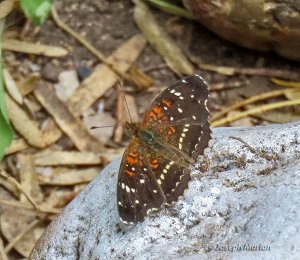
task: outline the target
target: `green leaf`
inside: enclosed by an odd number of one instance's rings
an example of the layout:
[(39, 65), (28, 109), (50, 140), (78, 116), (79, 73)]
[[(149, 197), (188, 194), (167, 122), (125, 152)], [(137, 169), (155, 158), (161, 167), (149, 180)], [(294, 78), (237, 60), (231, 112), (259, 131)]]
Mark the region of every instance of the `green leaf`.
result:
[(53, 1), (51, 0), (20, 0), (20, 5), (26, 17), (31, 20), (34, 24), (38, 26), (42, 25), (45, 20), (47, 17), (53, 3)]
[[(13, 136), (13, 131), (11, 126), (10, 126), (8, 114), (6, 104), (5, 98), (5, 94), (3, 82), (2, 58), (2, 53), (1, 40), (0, 42), (0, 161), (2, 160), (5, 150), (5, 148), (9, 146), (12, 140)], [(0, 20), (0, 39), (1, 39), (2, 31), (4, 27), (4, 20)]]

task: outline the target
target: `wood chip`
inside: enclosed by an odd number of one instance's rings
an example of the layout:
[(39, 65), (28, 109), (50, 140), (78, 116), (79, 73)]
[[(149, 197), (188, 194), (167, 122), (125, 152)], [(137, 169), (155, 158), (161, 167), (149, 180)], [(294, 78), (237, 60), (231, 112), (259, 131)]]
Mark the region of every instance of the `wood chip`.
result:
[[(77, 90), (73, 94), (68, 101), (68, 106), (74, 115), (78, 116), (82, 114), (100, 97), (110, 88), (116, 83), (117, 79), (116, 74), (108, 66), (101, 64), (95, 70), (89, 77), (85, 79)], [(119, 71), (126, 72), (134, 61), (135, 61), (145, 47), (146, 43), (145, 38), (141, 35), (136, 35), (123, 44), (108, 58), (109, 62), (114, 63), (114, 67), (118, 69)]]
[(98, 175), (100, 171), (100, 167), (93, 167), (81, 169), (75, 169), (67, 168), (69, 169), (58, 167), (53, 172), (50, 176), (46, 176), (40, 175), (38, 177), (39, 180), (41, 185), (48, 185), (63, 186), (76, 185), (89, 182)]
[(42, 134), (43, 133), (39, 130), (37, 122), (31, 119), (25, 111), (8, 96), (6, 96), (7, 103), (9, 115), (11, 122), (13, 125), (16, 131), (17, 131), (25, 138), (27, 142), (33, 146), (41, 148), (43, 148), (45, 145)]
[(170, 68), (178, 75), (188, 75), (193, 74), (194, 71), (192, 63), (189, 61), (181, 50), (171, 38), (170, 38), (161, 25), (159, 25), (152, 14), (150, 10), (144, 2), (140, 0), (132, 0), (136, 5), (134, 11), (134, 18), (137, 25), (147, 39), (155, 49), (162, 57)]
[(102, 164), (103, 160), (102, 158), (104, 157), (108, 160), (111, 161), (119, 157), (120, 157), (120, 153), (102, 153), (80, 152), (76, 152), (56, 151), (45, 151), (38, 153), (34, 154), (34, 161), (35, 165), (40, 166), (47, 166), (70, 165), (98, 165)]
[[(42, 203), (43, 196), (37, 179), (37, 175), (35, 171), (34, 162), (32, 155), (30, 154), (26, 155), (20, 154), (18, 155), (18, 159), (20, 166), (20, 183), (22, 187), (22, 188), (26, 193), (31, 195), (38, 204)], [(28, 202), (27, 198), (22, 194), (21, 195), (21, 202)]]
[(62, 57), (68, 54), (67, 50), (61, 47), (46, 45), (41, 44), (22, 41), (11, 39), (3, 39), (3, 40), (2, 44), (3, 50), (5, 50), (24, 53), (30, 54), (41, 55), (49, 57)]
[(37, 85), (36, 89), (34, 90), (34, 94), (42, 105), (51, 115), (64, 133), (66, 133), (73, 142), (76, 147), (81, 151), (85, 151), (100, 152), (103, 150), (103, 145), (95, 138), (91, 136), (80, 120), (71, 113), (65, 105), (56, 95), (51, 85), (41, 80)]

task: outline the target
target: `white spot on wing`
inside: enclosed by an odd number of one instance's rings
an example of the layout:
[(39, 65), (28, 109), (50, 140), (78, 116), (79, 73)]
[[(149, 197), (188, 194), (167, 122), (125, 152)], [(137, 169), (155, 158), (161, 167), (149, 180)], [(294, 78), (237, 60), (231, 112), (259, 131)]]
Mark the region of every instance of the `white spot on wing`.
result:
[(175, 92), (174, 95), (177, 96), (181, 96), (181, 93), (179, 92)]
[(170, 119), (172, 121), (175, 119), (171, 116)]
[(145, 180), (144, 179), (140, 179), (140, 183), (143, 183), (141, 184), (145, 183)]
[(196, 120), (196, 116), (193, 115), (192, 117), (195, 121)]
[(180, 108), (178, 108), (178, 111), (181, 113), (184, 111)]

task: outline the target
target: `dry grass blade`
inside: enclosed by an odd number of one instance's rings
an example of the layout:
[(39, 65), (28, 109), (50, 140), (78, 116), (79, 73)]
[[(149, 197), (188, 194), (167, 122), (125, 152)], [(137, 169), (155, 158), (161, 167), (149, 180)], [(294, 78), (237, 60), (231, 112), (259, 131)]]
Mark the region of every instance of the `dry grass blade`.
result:
[(34, 156), (34, 161), (35, 165), (40, 166), (47, 166), (70, 165), (99, 165), (103, 163), (103, 157), (107, 158), (106, 159), (106, 160), (111, 161), (119, 157), (120, 155), (119, 153), (115, 154), (103, 153), (79, 152), (54, 151), (53, 151), (42, 151), (44, 152), (36, 153)]
[(39, 130), (37, 122), (36, 122), (30, 118), (28, 114), (17, 104), (8, 96), (7, 95), (6, 101), (7, 99), (7, 103), (9, 115), (11, 121), (15, 129), (16, 130), (25, 138), (27, 142), (33, 146), (41, 148), (45, 146), (44, 140), (43, 139), (42, 132)]
[[(104, 65), (99, 65), (91, 75), (83, 81), (79, 88), (78, 87), (68, 101), (68, 106), (74, 115), (78, 116), (82, 114), (100, 97), (117, 82), (117, 77), (115, 73), (108, 66)], [(132, 63), (136, 60), (141, 53), (147, 43), (142, 35), (136, 35), (121, 45), (108, 59), (109, 61), (114, 62), (115, 66), (121, 71), (127, 71), (130, 67)]]
[(211, 122), (213, 122), (217, 120), (219, 118), (232, 111), (245, 106), (253, 103), (259, 101), (265, 100), (267, 99), (276, 97), (281, 96), (288, 92), (291, 92), (291, 90), (287, 90), (283, 89), (285, 90), (278, 90), (272, 91), (262, 94), (251, 97), (231, 106), (226, 108), (219, 112), (214, 114), (210, 119)]
[(289, 106), (300, 105), (300, 99), (296, 100), (292, 100), (288, 101), (278, 102), (271, 104), (261, 106), (242, 112), (238, 113), (226, 118), (214, 121), (211, 125), (213, 127), (215, 127), (227, 124), (238, 120), (245, 117), (253, 115), (262, 113), (267, 111)]
[(14, 4), (17, 1), (13, 0), (6, 0), (0, 3), (0, 20), (2, 20), (4, 18), (13, 10)]
[(5, 50), (24, 53), (37, 55), (41, 55), (49, 57), (62, 57), (68, 54), (68, 52), (66, 49), (59, 47), (40, 44), (27, 42), (11, 39), (3, 39), (2, 45), (4, 50)]
[(282, 80), (275, 78), (271, 78), (271, 81), (276, 84), (283, 87), (296, 88), (300, 88), (300, 83), (298, 80), (297, 82), (289, 81)]
[(85, 151), (100, 152), (103, 150), (103, 146), (98, 140), (91, 136), (80, 120), (71, 113), (62, 101), (58, 98), (49, 84), (41, 81), (38, 85), (34, 91), (34, 93), (38, 100), (42, 105), (51, 115), (62, 130), (64, 132), (68, 135), (75, 145), (80, 151)]
[(188, 75), (193, 74), (193, 66), (186, 57), (181, 50), (171, 38), (167, 34), (164, 30), (156, 21), (151, 12), (147, 6), (143, 1), (139, 0), (132, 0), (136, 5), (134, 11), (134, 18), (139, 28), (143, 33), (147, 39), (156, 50), (163, 58), (167, 64), (176, 74), (181, 75)]

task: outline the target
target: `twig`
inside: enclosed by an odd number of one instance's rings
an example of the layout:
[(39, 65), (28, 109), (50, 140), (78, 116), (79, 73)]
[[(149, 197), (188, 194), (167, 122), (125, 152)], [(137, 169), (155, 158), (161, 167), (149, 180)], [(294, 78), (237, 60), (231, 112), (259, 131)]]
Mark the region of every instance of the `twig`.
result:
[(36, 211), (40, 211), (39, 207), (38, 206), (29, 194), (26, 193), (28, 192), (25, 192), (21, 186), (14, 178), (10, 176), (5, 172), (1, 170), (0, 172), (0, 176), (7, 180), (9, 182), (15, 185), (20, 192), (24, 194), (24, 195), (34, 208)]
[[(31, 205), (17, 201), (10, 200), (6, 200), (0, 199), (0, 204), (5, 205), (11, 206), (14, 207), (22, 208), (32, 210), (34, 210)], [(39, 212), (48, 214), (52, 214), (57, 215), (60, 211), (59, 209), (51, 208), (47, 208), (43, 206), (40, 206), (39, 211)]]
[(243, 86), (248, 84), (247, 80), (240, 81), (239, 79), (239, 81), (227, 82), (223, 82), (211, 84), (209, 84), (209, 91), (212, 92), (218, 92), (226, 90), (239, 88)]
[(300, 99), (296, 100), (292, 100), (280, 102), (277, 102), (275, 103), (262, 106), (251, 109), (244, 112), (238, 113), (229, 117), (215, 121), (212, 123), (211, 124), (212, 127), (215, 127), (230, 123), (234, 121), (236, 121), (242, 118), (252, 115), (262, 113), (267, 111), (276, 109), (289, 106), (300, 105)]
[(120, 81), (119, 82), (120, 89), (119, 87), (117, 91), (117, 96), (116, 115), (116, 124), (114, 128), (114, 138), (113, 138), (116, 143), (120, 142), (123, 134), (123, 129), (122, 122), (123, 116), (124, 100), (126, 103), (126, 107), (127, 107), (131, 122), (132, 122), (132, 120), (129, 111), (128, 105), (125, 98), (125, 94)]
[(3, 241), (0, 236), (0, 259), (5, 260), (9, 260), (9, 259), (6, 252), (5, 251)]
[(237, 74), (242, 75), (264, 76), (267, 77), (275, 77), (290, 80), (299, 80), (300, 76), (299, 77), (299, 73), (293, 72), (286, 70), (275, 69), (265, 68), (242, 68), (226, 66), (219, 66), (212, 64), (206, 64), (197, 58), (191, 56), (191, 60), (197, 64), (199, 68), (210, 71), (216, 72), (225, 75), (232, 76)]
[(106, 59), (104, 55), (100, 52), (85, 39), (72, 29), (60, 19), (54, 6), (54, 4), (51, 10), (51, 14), (53, 19), (57, 25), (59, 27), (66, 32), (76, 39), (76, 40), (86, 48), (96, 57), (102, 62), (108, 66), (116, 73), (121, 77), (131, 82), (132, 82), (131, 78), (125, 73), (124, 73), (116, 68), (115, 68), (114, 64)]
[(217, 121), (216, 120), (229, 112), (245, 106), (255, 102), (260, 101), (271, 98), (277, 97), (282, 95), (288, 92), (292, 92), (295, 90), (288, 90), (284, 89), (282, 90), (278, 90), (272, 91), (262, 94), (251, 97), (235, 104), (226, 108), (219, 112), (214, 114), (211, 118), (211, 122)]
[(38, 224), (42, 222), (39, 220), (35, 220), (33, 221), (20, 232), (14, 239), (9, 242), (5, 248), (5, 252), (7, 253), (14, 247), (16, 243), (22, 239), (24, 235), (32, 229)]

